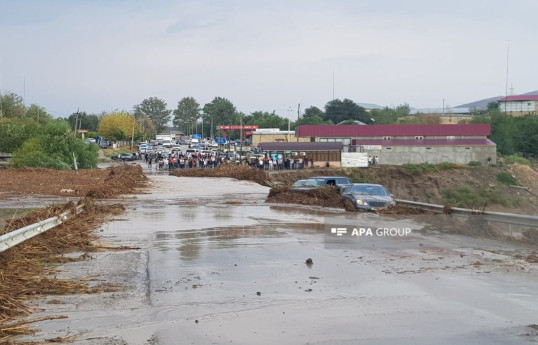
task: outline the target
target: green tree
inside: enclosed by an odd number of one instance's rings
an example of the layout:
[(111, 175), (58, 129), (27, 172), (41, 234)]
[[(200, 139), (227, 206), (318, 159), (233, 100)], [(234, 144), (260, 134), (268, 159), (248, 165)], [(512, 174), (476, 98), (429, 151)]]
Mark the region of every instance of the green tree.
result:
[(135, 118), (133, 115), (127, 113), (121, 112), (115, 112), (101, 117), (98, 128), (98, 131), (102, 136), (112, 140), (117, 140), (130, 139), (134, 130), (136, 136), (138, 129), (136, 125)]
[(22, 118), (15, 117), (17, 118), (4, 118), (0, 119), (0, 152), (7, 152), (12, 153), (21, 147), (25, 141), (39, 133), (40, 127), (38, 123), (34, 119)]
[(256, 125), (260, 128), (278, 128), (282, 130), (287, 130), (288, 126), (288, 119), (281, 117), (273, 112), (273, 113), (258, 111), (252, 113), (249, 115), (243, 117), (243, 125)]
[(171, 110), (166, 109), (167, 107), (166, 102), (156, 97), (150, 97), (150, 98), (143, 100), (141, 104), (134, 106), (134, 113), (136, 118), (146, 117), (152, 120), (158, 133), (163, 132), (167, 127), (167, 125), (171, 118)]
[(215, 127), (222, 125), (240, 125), (240, 116), (235, 107), (230, 101), (225, 98), (215, 97), (212, 102), (205, 104), (203, 108), (203, 119), (204, 123), (211, 124)]
[(67, 119), (70, 125), (74, 131), (76, 122), (78, 129), (86, 129), (92, 132), (97, 131), (100, 119), (98, 115), (89, 115), (85, 112), (78, 112), (70, 115)]
[(178, 103), (177, 108), (173, 111), (174, 117), (173, 122), (174, 126), (189, 135), (193, 134), (197, 123), (201, 116), (201, 111), (200, 104), (192, 97), (183, 97)]
[(525, 115), (527, 116), (513, 118), (515, 122), (516, 131), (515, 142), (515, 148), (518, 152), (538, 154), (538, 117), (531, 115)]
[(318, 117), (323, 118), (325, 114), (324, 113), (322, 110), (317, 107), (313, 106), (310, 107), (305, 109), (304, 114), (302, 118)]
[(0, 96), (0, 118), (21, 118), (25, 116), (25, 109), (22, 97), (14, 93), (8, 93), (8, 94)]
[(409, 115), (410, 109), (408, 105), (404, 104), (405, 105), (400, 105), (393, 109), (393, 108), (386, 107), (382, 109), (372, 109), (369, 113), (370, 117), (373, 119), (375, 124), (397, 124), (400, 118), (403, 118)]
[(328, 102), (325, 106), (325, 114), (324, 119), (325, 121), (330, 120), (334, 123), (339, 123), (348, 120), (357, 120), (367, 124), (371, 124), (372, 122), (365, 109), (361, 107), (352, 101), (348, 99), (341, 100), (337, 99)]
[(94, 144), (85, 144), (82, 140), (75, 137), (70, 129), (67, 121), (61, 120), (54, 120), (40, 127), (39, 134), (25, 141), (19, 149), (14, 152), (11, 164), (16, 167), (28, 166), (31, 167), (43, 167), (55, 169), (74, 169), (73, 154), (76, 158), (78, 167), (82, 169), (87, 168), (95, 168), (97, 164), (97, 157), (98, 147)]
[(47, 113), (45, 109), (35, 104), (33, 104), (27, 109), (25, 117), (33, 119), (37, 122), (41, 124), (45, 124), (52, 120), (52, 116), (51, 115)]

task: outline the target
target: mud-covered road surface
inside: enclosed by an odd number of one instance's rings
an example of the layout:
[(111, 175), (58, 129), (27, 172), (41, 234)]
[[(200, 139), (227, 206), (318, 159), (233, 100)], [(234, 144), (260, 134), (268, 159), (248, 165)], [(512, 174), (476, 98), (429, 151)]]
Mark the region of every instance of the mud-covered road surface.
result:
[[(37, 323), (38, 333), (20, 339), (34, 341), (68, 337), (77, 344), (430, 344), (525, 344), (538, 341), (538, 331), (532, 325), (538, 324), (538, 265), (524, 260), (534, 249), (514, 244), (436, 232), (430, 228), (426, 231), (421, 219), (405, 219), (304, 206), (265, 203), (269, 188), (254, 183), (226, 178), (178, 177), (155, 173), (149, 175), (152, 186), (147, 193), (120, 200), (128, 209), (120, 217), (98, 229), (103, 242), (134, 249), (91, 254), (93, 260), (62, 265), (62, 277), (86, 277), (89, 282), (123, 284), (126, 291), (93, 295), (53, 296), (38, 301), (34, 307), (43, 309), (32, 317), (64, 315), (68, 318)], [(378, 228), (395, 229), (396, 236), (375, 234)], [(354, 228), (363, 228), (363, 236), (351, 236)]]

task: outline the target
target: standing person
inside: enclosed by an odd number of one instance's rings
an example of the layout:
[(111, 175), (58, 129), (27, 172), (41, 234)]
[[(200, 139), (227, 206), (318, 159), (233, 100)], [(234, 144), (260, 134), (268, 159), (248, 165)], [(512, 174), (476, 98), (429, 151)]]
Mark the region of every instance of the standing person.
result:
[(376, 158), (375, 163), (376, 166), (379, 165), (380, 160), (378, 156), (375, 156), (375, 160)]
[(378, 156), (374, 156), (373, 158), (372, 156), (371, 163), (374, 167), (376, 164), (376, 157)]
[(312, 169), (314, 166), (314, 162), (313, 158), (310, 158), (310, 165)]
[(492, 161), (491, 157), (488, 157), (487, 160), (487, 164), (488, 166), (491, 165), (491, 159)]

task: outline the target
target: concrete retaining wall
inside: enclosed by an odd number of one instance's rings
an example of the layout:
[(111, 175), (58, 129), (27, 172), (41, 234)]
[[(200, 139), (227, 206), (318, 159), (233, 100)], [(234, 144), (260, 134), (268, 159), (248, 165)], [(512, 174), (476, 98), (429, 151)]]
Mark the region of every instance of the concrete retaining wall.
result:
[(379, 156), (379, 164), (383, 164), (400, 165), (408, 163), (414, 164), (429, 163), (436, 164), (446, 162), (461, 164), (467, 164), (472, 161), (477, 161), (486, 166), (488, 157), (491, 158), (491, 164), (496, 164), (496, 146), (472, 146), (468, 147), (462, 146), (439, 146), (435, 147), (415, 146), (394, 146), (390, 147), (384, 147), (380, 150), (370, 150), (366, 151), (370, 157)]

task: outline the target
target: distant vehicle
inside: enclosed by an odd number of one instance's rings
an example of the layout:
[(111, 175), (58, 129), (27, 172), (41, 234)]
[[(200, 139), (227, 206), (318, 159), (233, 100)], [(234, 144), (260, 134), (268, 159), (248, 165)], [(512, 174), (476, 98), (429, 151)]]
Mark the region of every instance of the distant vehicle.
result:
[(113, 156), (110, 158), (113, 160), (119, 160), (128, 161), (132, 161), (137, 159), (137, 156), (132, 153), (120, 153), (119, 155)]
[(99, 143), (99, 147), (105, 149), (103, 148), (108, 148), (108, 147), (110, 144), (108, 140), (104, 138), (101, 138)]
[(301, 187), (305, 185), (303, 184), (305, 184), (307, 180), (305, 179), (301, 180), (299, 180), (294, 183), (293, 186), (293, 187), (297, 188), (295, 187)]
[(190, 148), (186, 150), (185, 153), (186, 156), (197, 155), (199, 151), (195, 149), (191, 148)]
[(383, 186), (378, 184), (367, 184), (358, 183), (348, 186), (342, 193), (343, 199), (351, 201), (357, 210), (368, 211), (379, 209), (385, 209), (395, 204), (392, 194), (389, 194)]
[(339, 188), (339, 189), (347, 185), (352, 184), (351, 180), (347, 177), (333, 176), (316, 176), (318, 177), (313, 177), (306, 180), (303, 185), (298, 187), (294, 187), (289, 190), (292, 192), (306, 192), (316, 188), (319, 188), (325, 186), (333, 186)]

